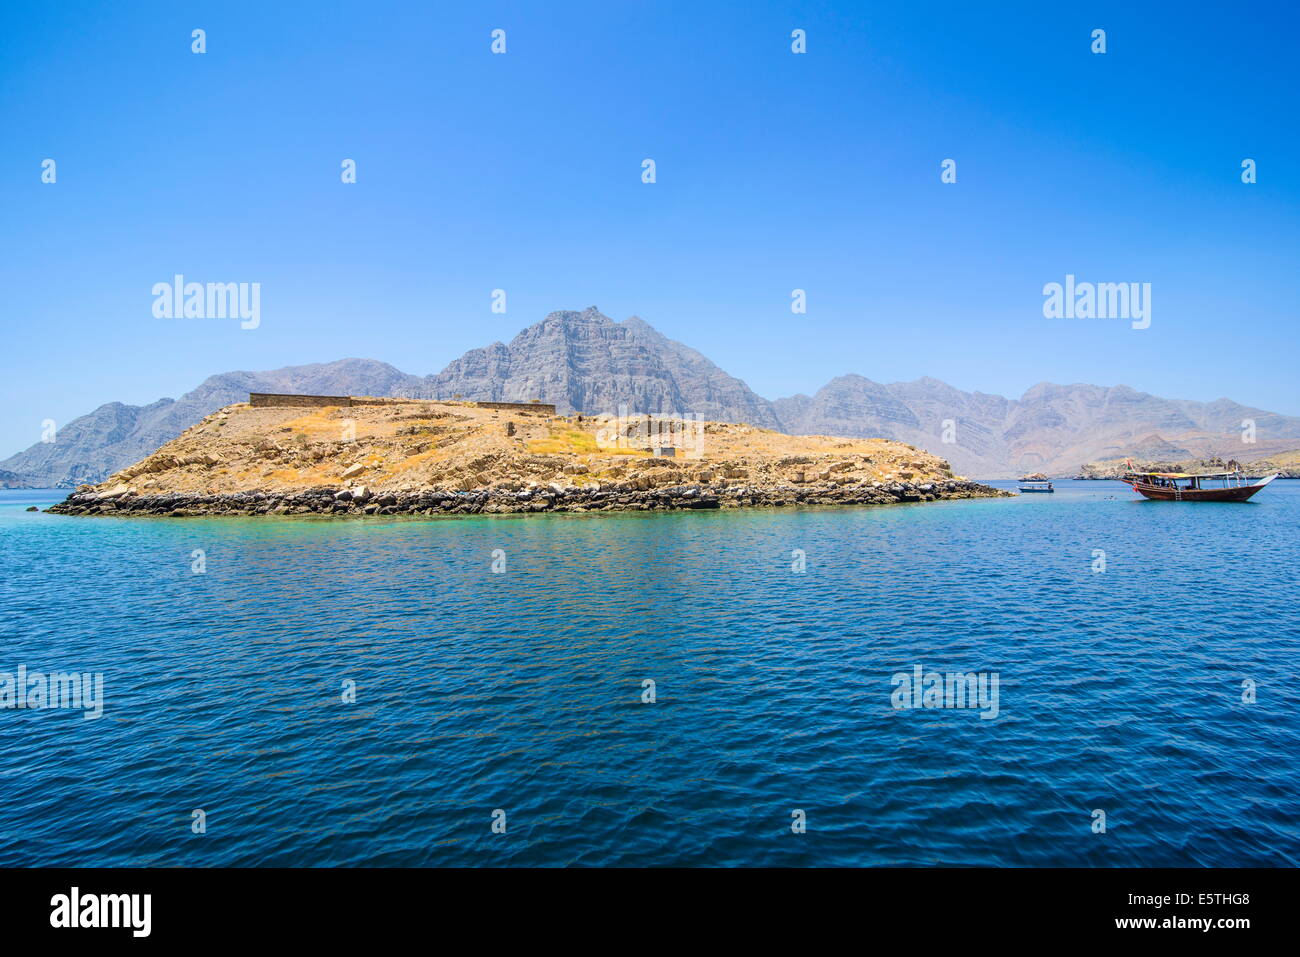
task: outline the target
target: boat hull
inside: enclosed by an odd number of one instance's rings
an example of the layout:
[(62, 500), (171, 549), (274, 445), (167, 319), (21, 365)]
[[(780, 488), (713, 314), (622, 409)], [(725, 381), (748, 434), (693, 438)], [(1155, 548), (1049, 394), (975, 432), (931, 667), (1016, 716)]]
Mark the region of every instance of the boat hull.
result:
[(1178, 489), (1132, 484), (1133, 489), (1145, 497), (1152, 500), (1195, 502), (1246, 502), (1257, 492), (1269, 484), (1276, 475), (1256, 484), (1214, 489)]

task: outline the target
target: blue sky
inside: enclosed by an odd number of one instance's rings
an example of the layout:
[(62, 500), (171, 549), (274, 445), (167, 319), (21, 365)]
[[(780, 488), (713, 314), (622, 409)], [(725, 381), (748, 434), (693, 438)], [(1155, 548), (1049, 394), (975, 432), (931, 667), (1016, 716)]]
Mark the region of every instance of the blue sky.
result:
[[(596, 306), (617, 320), (634, 314), (705, 354), (768, 398), (813, 390), (845, 371), (888, 382), (932, 375), (959, 387), (1016, 396), (1038, 381), (1123, 383), (1164, 396), (1209, 400), (1220, 397), (1300, 415), (1296, 338), (1300, 309), (1300, 206), (1294, 4), (625, 3), (309, 3), (6, 4), (0, 18), (0, 194), (5, 302), (0, 456), (36, 442), (45, 417), (62, 424), (108, 400), (142, 403), (186, 392), (209, 374), (359, 356), (385, 360), (412, 374), (435, 372), (467, 349), (504, 340), (554, 309)], [(1136, 331), (1124, 320), (1044, 319), (1042, 287), (1070, 273), (1088, 281), (1152, 283), (1152, 326)], [(261, 283), (261, 326), (250, 331), (227, 319), (155, 319), (151, 286), (179, 272), (194, 281)], [(808, 314), (790, 313), (792, 289), (807, 290)], [(342, 159), (357, 160), (357, 184), (339, 182)], [(507, 290), (508, 313), (490, 312), (492, 289)], [(807, 31), (807, 54), (790, 53), (792, 29)], [(1107, 30), (1107, 53), (1090, 53), (1092, 29)], [(1257, 160), (1258, 183), (1241, 183), (1240, 162)], [(193, 28), (207, 30), (207, 53), (190, 52)], [(940, 163), (957, 160), (957, 183), (940, 183)], [(56, 159), (57, 183), (41, 183), (42, 159)], [(490, 32), (505, 29), (507, 53), (492, 55)], [(657, 183), (641, 183), (641, 161), (656, 160)]]

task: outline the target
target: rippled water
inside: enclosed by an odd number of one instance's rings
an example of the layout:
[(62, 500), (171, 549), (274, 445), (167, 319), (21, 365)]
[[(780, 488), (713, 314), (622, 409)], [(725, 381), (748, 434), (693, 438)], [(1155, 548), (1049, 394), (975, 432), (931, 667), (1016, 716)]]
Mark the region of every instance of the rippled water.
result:
[[(103, 672), (104, 717), (87, 721), (76, 710), (0, 710), (0, 865), (432, 865), (1298, 865), (1297, 795), (1300, 482), (1277, 482), (1249, 505), (1146, 503), (1117, 483), (1059, 483), (1057, 495), (881, 508), (423, 519), (78, 519), (23, 511), (63, 493), (5, 492), (0, 500), (0, 670)], [(975, 710), (894, 710), (892, 675), (914, 669), (999, 673), (999, 716), (987, 721)], [(206, 811), (207, 834), (191, 833), (192, 810)], [(807, 833), (791, 833), (794, 809), (806, 812)], [(656, 682), (657, 702), (641, 703), (643, 680)], [(1093, 833), (1093, 809), (1106, 811), (1106, 834)], [(356, 681), (356, 704), (341, 701), (344, 680)], [(492, 833), (493, 810), (505, 810), (506, 833)], [(806, 572), (792, 572), (793, 549), (806, 552)], [(1245, 679), (1256, 682), (1257, 702), (1242, 703)], [(504, 550), (505, 572), (491, 571), (494, 549)], [(206, 572), (193, 573), (194, 549), (205, 552)]]

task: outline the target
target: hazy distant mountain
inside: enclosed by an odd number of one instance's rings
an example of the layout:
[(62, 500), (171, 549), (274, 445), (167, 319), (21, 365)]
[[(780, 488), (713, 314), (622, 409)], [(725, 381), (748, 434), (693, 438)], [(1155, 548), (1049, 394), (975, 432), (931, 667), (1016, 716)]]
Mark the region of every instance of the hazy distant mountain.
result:
[(334, 362), (293, 367), (267, 372), (230, 372), (212, 376), (176, 401), (167, 397), (143, 407), (111, 402), (58, 428), (54, 443), (38, 443), (0, 463), (0, 471), (13, 473), (28, 487), (72, 486), (101, 481), (111, 473), (146, 456), (215, 409), (247, 399), (250, 391), (340, 394), (418, 394), (426, 380), (403, 373), (391, 366), (374, 360), (346, 359)]
[[(773, 403), (786, 431), (888, 437), (913, 444), (947, 458), (958, 473), (986, 478), (1013, 477), (1036, 469), (1055, 475), (1075, 475), (1084, 462), (1130, 455), (1139, 458), (1185, 458), (1218, 454), (1243, 460), (1300, 447), (1300, 418), (1283, 416), (1224, 400), (1208, 403), (1164, 399), (1123, 386), (1059, 385), (1041, 382), (1018, 399), (964, 392), (932, 378), (882, 385), (852, 374), (834, 379), (813, 396), (796, 396)], [(1254, 421), (1256, 443), (1242, 442), (1242, 422)]]
[[(985, 477), (1002, 477), (1014, 470), (1003, 434), (1004, 424), (1015, 402), (999, 396), (964, 392), (930, 377), (911, 382), (883, 385), (858, 375), (844, 375), (831, 380), (812, 397), (800, 395), (775, 401), (774, 406), (786, 430), (806, 434), (839, 434), (852, 437), (875, 436), (892, 438), (912, 444), (947, 458), (958, 472)], [(945, 434), (954, 440), (945, 443)]]
[[(519, 333), (512, 341), (469, 351), (436, 375), (414, 376), (374, 360), (350, 359), (265, 372), (231, 372), (213, 376), (178, 400), (164, 399), (143, 407), (109, 403), (59, 429), (55, 444), (38, 444), (0, 463), (0, 483), (45, 486), (95, 482), (150, 453), (217, 408), (247, 399), (248, 391), (299, 392), (553, 402), (562, 412), (615, 413), (623, 405), (632, 413), (699, 413), (709, 419), (748, 423), (792, 433), (892, 438), (947, 458), (958, 473), (981, 478), (1010, 477), (1037, 469), (1053, 475), (1074, 475), (1084, 463), (1129, 455), (1143, 459), (1221, 455), (1245, 460), (1300, 447), (1300, 418), (1279, 415), (1221, 399), (1210, 403), (1164, 399), (1121, 386), (1037, 384), (1018, 399), (960, 390), (933, 378), (884, 385), (855, 374), (836, 377), (815, 393), (768, 401), (688, 347), (665, 337), (637, 317), (617, 323), (593, 309), (555, 312)], [(1243, 420), (1253, 420), (1258, 442), (1248, 446), (1241, 442)]]

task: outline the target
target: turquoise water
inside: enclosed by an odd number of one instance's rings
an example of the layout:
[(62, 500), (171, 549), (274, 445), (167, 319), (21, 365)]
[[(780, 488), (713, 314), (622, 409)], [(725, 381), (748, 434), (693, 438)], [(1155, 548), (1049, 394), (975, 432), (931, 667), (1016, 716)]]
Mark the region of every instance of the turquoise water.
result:
[[(77, 710), (0, 710), (0, 865), (1297, 865), (1300, 861), (1297, 790), (1300, 482), (1276, 482), (1249, 505), (1146, 503), (1118, 483), (1058, 483), (1058, 494), (879, 508), (420, 519), (79, 519), (23, 511), (62, 492), (0, 492), (0, 672), (102, 672), (103, 716), (89, 721)], [(998, 673), (997, 717), (969, 709), (895, 709), (893, 675), (928, 670)], [(206, 834), (192, 833), (193, 810), (206, 812)], [(1106, 811), (1106, 833), (1093, 833), (1093, 810)], [(644, 679), (655, 681), (656, 702), (642, 703)], [(806, 833), (791, 833), (796, 808), (806, 815)], [(356, 682), (356, 703), (341, 700), (345, 680)], [(505, 833), (492, 833), (494, 810), (505, 811)], [(805, 552), (806, 571), (792, 571), (793, 549)], [(504, 552), (504, 572), (492, 572), (493, 550)], [(1241, 701), (1248, 678), (1258, 700)]]

